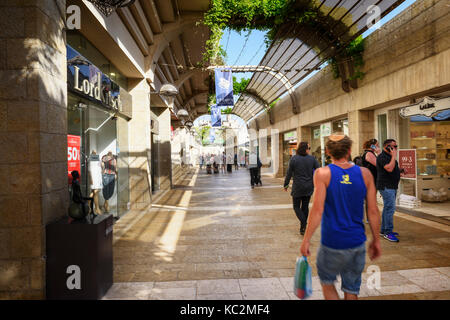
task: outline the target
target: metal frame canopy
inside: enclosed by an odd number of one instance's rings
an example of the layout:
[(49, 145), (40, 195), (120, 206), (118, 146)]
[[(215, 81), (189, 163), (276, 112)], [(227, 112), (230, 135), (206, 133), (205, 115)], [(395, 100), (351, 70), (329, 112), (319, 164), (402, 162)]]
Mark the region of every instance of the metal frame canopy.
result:
[[(367, 30), (374, 19), (377, 12), (381, 19), (405, 0), (317, 0), (319, 12), (318, 23), (314, 28), (309, 24), (294, 26), (286, 26), (279, 30), (275, 40), (271, 45), (259, 64), (261, 70), (255, 68), (254, 73), (246, 88), (251, 95), (242, 94), (233, 108), (233, 113), (238, 115), (247, 122), (266, 108), (271, 103), (287, 92), (291, 95), (293, 111), (295, 115), (300, 112), (299, 107), (295, 100), (295, 95), (292, 88), (315, 70), (320, 70), (320, 66), (333, 57), (337, 60), (339, 69), (346, 79), (346, 66), (351, 74), (353, 67), (353, 63), (344, 53), (345, 48), (355, 39)], [(356, 81), (343, 80), (343, 89), (349, 92), (349, 86), (356, 88)]]

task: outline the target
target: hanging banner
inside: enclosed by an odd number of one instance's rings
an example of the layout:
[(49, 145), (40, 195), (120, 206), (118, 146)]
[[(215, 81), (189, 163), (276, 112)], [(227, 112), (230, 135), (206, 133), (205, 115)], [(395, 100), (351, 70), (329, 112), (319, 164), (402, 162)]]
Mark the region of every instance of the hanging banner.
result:
[(81, 138), (80, 136), (70, 135), (68, 135), (68, 172), (69, 186), (72, 182), (72, 178), (71, 173), (73, 171), (78, 171), (81, 180), (81, 171), (80, 156)]
[(212, 105), (211, 108), (211, 126), (214, 127), (221, 127), (221, 109), (217, 106), (219, 105)]
[(416, 149), (400, 149), (398, 155), (398, 159), (399, 167), (404, 170), (404, 172), (400, 174), (402, 178), (411, 179), (416, 179), (417, 177), (417, 168), (416, 153)]
[(209, 139), (211, 144), (214, 143), (215, 139), (215, 129), (211, 128), (210, 131)]
[(234, 106), (233, 90), (233, 86), (232, 73), (231, 69), (215, 69), (215, 80), (216, 96), (217, 106)]

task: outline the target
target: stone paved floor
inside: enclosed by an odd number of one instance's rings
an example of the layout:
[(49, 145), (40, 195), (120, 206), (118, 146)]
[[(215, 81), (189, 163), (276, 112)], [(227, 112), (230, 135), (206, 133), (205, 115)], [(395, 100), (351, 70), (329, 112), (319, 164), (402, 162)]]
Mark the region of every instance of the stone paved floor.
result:
[[(249, 174), (245, 168), (231, 174), (207, 175), (203, 172), (193, 172), (174, 189), (161, 196), (148, 211), (133, 211), (119, 220), (114, 229), (114, 284), (104, 299), (297, 299), (292, 293), (294, 268), (301, 240), (298, 221), (291, 207), (291, 196), (281, 190), (282, 179), (263, 177), (263, 186), (252, 190), (249, 185)], [(395, 221), (396, 231), (400, 233), (400, 243), (382, 241), (383, 257), (373, 262), (367, 258), (366, 268), (374, 264), (382, 270), (381, 289), (368, 290), (364, 280), (360, 298), (367, 299), (391, 298), (400, 299), (448, 299), (450, 294), (450, 226), (396, 212)], [(318, 299), (322, 297), (315, 266), (316, 252), (320, 238), (320, 229), (312, 239), (312, 255), (309, 260), (313, 268), (313, 287), (315, 291), (311, 299)]]

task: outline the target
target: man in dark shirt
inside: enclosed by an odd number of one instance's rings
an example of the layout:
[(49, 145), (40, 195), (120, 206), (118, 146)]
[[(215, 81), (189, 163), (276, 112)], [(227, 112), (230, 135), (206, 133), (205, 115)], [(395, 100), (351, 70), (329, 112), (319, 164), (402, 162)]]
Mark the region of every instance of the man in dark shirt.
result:
[(293, 178), (292, 192), (291, 193), (293, 200), (293, 204), (294, 210), (300, 222), (300, 234), (304, 235), (306, 228), (309, 212), (309, 202), (314, 189), (313, 178), (314, 170), (320, 167), (316, 158), (310, 155), (310, 145), (306, 142), (301, 142), (297, 149), (297, 154), (292, 157), (290, 161), (284, 184), (284, 190), (287, 192), (291, 178)]
[(398, 186), (400, 179), (400, 170), (396, 159), (398, 146), (395, 140), (389, 139), (383, 143), (383, 151), (377, 158), (377, 181), (376, 186), (382, 196), (384, 205), (382, 213), (382, 219), (380, 235), (389, 241), (394, 242), (399, 242), (397, 237), (399, 233), (393, 232), (393, 218), (396, 208), (396, 197)]

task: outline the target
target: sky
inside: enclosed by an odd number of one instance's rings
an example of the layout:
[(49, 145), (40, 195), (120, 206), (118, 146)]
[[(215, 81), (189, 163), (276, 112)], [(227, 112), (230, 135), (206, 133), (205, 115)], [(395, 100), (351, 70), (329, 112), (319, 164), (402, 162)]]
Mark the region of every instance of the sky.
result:
[[(266, 32), (256, 30), (252, 30), (249, 36), (247, 38), (248, 32), (244, 31), (240, 33), (235, 31), (225, 30), (220, 43), (226, 51), (226, 65), (258, 65), (264, 56), (267, 48), (264, 42)], [(390, 20), (396, 16), (416, 1), (417, 0), (407, 0), (382, 19), (374, 26), (363, 34), (363, 37), (366, 37)], [(235, 76), (238, 81), (242, 78), (251, 78), (252, 73), (234, 73), (233, 76)], [(295, 88), (299, 86), (315, 75), (318, 71), (312, 73), (301, 82), (296, 85)], [(237, 97), (235, 97), (235, 101), (237, 101)]]

